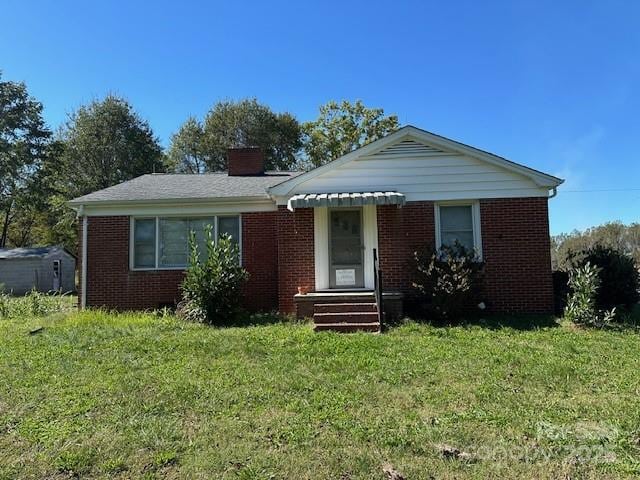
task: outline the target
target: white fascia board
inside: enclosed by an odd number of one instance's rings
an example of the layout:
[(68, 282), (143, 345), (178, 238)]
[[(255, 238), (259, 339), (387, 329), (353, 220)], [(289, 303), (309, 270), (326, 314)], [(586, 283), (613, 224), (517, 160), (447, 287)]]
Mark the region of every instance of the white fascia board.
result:
[(142, 202), (96, 202), (71, 205), (75, 209), (82, 209), (85, 216), (113, 216), (180, 215), (230, 214), (252, 212), (265, 212), (277, 210), (277, 204), (271, 199), (262, 197), (254, 199), (247, 197), (196, 201), (171, 201), (167, 200)]

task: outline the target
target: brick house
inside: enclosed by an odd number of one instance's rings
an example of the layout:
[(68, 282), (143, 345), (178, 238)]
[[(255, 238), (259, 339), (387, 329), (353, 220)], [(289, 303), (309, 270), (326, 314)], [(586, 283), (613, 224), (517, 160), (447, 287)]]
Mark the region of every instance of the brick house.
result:
[[(330, 163), (307, 172), (265, 172), (263, 154), (255, 148), (230, 149), (227, 172), (198, 175), (149, 174), (70, 201), (80, 220), (80, 306), (101, 306), (118, 309), (143, 309), (175, 304), (179, 299), (179, 287), (187, 261), (189, 231), (194, 231), (200, 242), (205, 225), (211, 225), (217, 234), (228, 233), (240, 245), (241, 261), (250, 274), (244, 297), (245, 306), (252, 310), (273, 310), (316, 318), (317, 328), (345, 328), (356, 321), (363, 328), (377, 329), (377, 307), (382, 301), (389, 316), (400, 314), (403, 298), (412, 294), (410, 261), (415, 250), (429, 244), (439, 246), (458, 242), (475, 250), (485, 263), (484, 291), (486, 307), (493, 312), (551, 313), (553, 301), (548, 224), (548, 199), (554, 196), (562, 180), (497, 156), (408, 125)], [(375, 295), (379, 270), (383, 279), (382, 295)]]

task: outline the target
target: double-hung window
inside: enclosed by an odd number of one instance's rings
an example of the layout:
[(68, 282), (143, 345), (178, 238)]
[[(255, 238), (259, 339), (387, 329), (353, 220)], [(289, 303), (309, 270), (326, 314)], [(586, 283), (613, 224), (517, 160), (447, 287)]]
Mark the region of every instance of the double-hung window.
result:
[(136, 218), (132, 219), (131, 268), (136, 269), (183, 269), (188, 265), (189, 257), (189, 242), (192, 231), (201, 256), (206, 255), (206, 229), (211, 229), (214, 240), (227, 233), (240, 247), (240, 216), (219, 216), (186, 218), (182, 217), (166, 217)]
[(438, 248), (445, 246), (453, 247), (456, 243), (470, 251), (474, 251), (479, 256), (481, 256), (481, 246), (479, 211), (479, 204), (476, 202), (468, 203), (446, 203), (436, 204), (435, 208), (436, 224), (436, 243)]

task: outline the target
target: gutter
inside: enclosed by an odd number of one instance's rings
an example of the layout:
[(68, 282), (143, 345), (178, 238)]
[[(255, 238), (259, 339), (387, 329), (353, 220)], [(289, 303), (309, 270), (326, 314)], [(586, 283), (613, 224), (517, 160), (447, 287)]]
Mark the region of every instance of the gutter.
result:
[(127, 201), (117, 200), (109, 200), (77, 201), (73, 200), (66, 202), (71, 208), (77, 208), (99, 206), (119, 207), (138, 206), (151, 206), (174, 205), (178, 204), (183, 206), (209, 204), (248, 203), (264, 202), (266, 203), (271, 202), (271, 198), (267, 195), (262, 196), (244, 196), (230, 197), (196, 198), (160, 199), (136, 200)]
[[(88, 257), (87, 252), (88, 228), (88, 218), (86, 215), (82, 215), (82, 255), (81, 292), (81, 296), (80, 309), (86, 309), (87, 287), (87, 261)], [(81, 204), (78, 212), (83, 211), (83, 207)]]

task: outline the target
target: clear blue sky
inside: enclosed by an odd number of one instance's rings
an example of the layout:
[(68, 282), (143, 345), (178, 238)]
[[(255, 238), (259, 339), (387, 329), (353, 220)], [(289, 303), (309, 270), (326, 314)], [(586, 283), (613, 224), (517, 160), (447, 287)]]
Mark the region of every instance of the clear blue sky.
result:
[(550, 202), (552, 234), (613, 220), (640, 222), (640, 1), (547, 1), (381, 2), (369, 1), (269, 2), (120, 1), (90, 2), (5, 0), (1, 8), (0, 65), (4, 79), (25, 81), (32, 95), (44, 103), (47, 122), (56, 129), (77, 106), (111, 92), (126, 96), (142, 116), (148, 120), (164, 145), (188, 115), (202, 116), (216, 100), (254, 96), (277, 111), (290, 111), (303, 121), (315, 118), (318, 106), (331, 99), (362, 99), (368, 106), (379, 106), (398, 115), (402, 124), (408, 123), (495, 153), (566, 179), (557, 197)]

